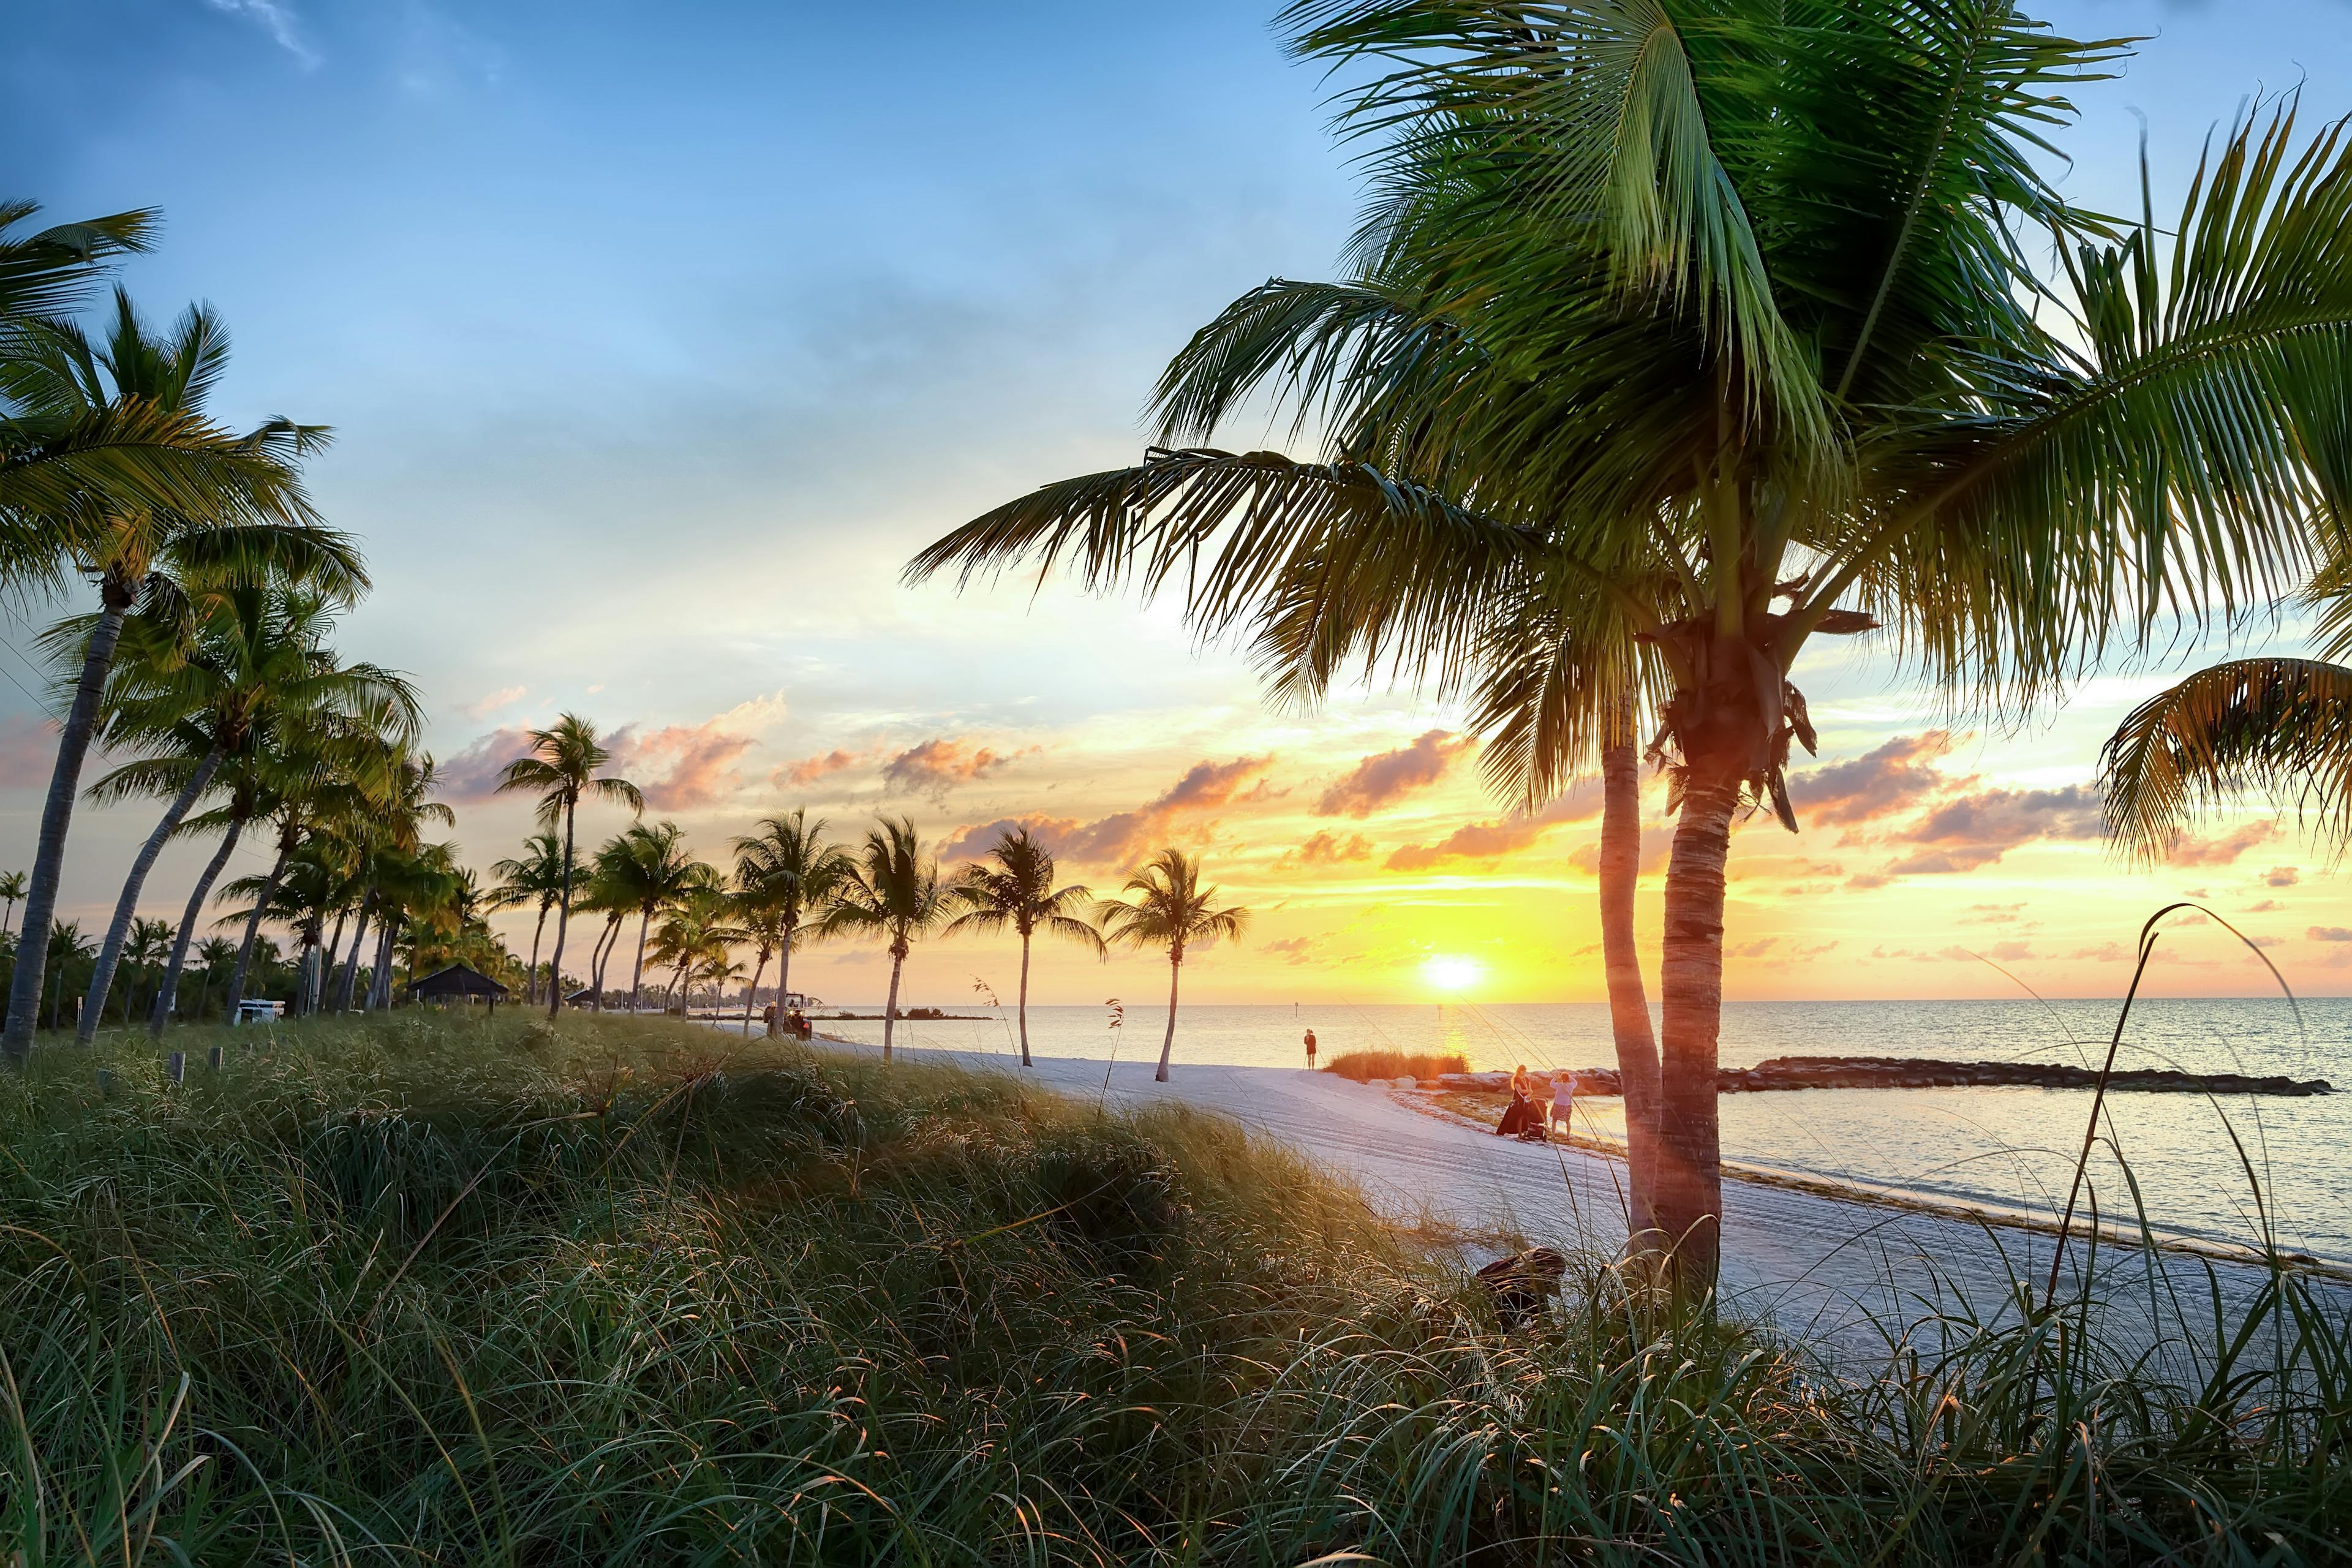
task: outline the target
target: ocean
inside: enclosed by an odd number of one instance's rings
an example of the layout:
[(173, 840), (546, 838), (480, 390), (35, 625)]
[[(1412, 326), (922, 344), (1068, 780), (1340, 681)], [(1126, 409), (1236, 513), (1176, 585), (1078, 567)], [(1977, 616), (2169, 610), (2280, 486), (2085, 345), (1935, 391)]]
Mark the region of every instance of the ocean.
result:
[[(2305, 1099), (2114, 1094), (2092, 1173), (2101, 1219), (2129, 1226), (2135, 1210), (2116, 1152), (2127, 1161), (2150, 1221), (2161, 1234), (2252, 1245), (2267, 1230), (2281, 1247), (2352, 1266), (2352, 997), (2303, 1000), (2299, 1013), (2284, 999), (2144, 999), (2135, 1006), (2117, 1066), (2328, 1079), (2340, 1092)], [(1724, 1154), (1729, 1162), (1937, 1198), (2053, 1215), (2062, 1205), (2092, 1100), (2087, 1090), (1971, 1087), (1939, 1089), (1822, 1089), (1726, 1095), (1722, 1100)], [(1183, 1005), (1177, 1025), (1173, 1070), (1195, 1061), (1301, 1068), (1301, 1035), (1312, 1026), (1326, 1061), (1351, 1048), (1463, 1052), (1476, 1068), (1613, 1066), (1605, 1005), (1451, 1004), (1435, 1005)], [(2099, 1064), (2119, 1008), (2113, 1001), (1727, 1003), (1720, 1060), (1733, 1068), (1783, 1055), (1859, 1055)], [(1130, 1005), (1115, 1036), (1104, 1006), (1034, 1006), (1029, 1015), (1033, 1052), (1062, 1058), (1156, 1057), (1166, 1009)], [(898, 1039), (909, 1047), (1013, 1054), (1011, 1010), (957, 1005), (978, 1021), (901, 1022)], [(1580, 1132), (1622, 1139), (1620, 1103), (1612, 1098), (1580, 1105)], [(879, 1023), (827, 1023), (828, 1032), (878, 1043)]]

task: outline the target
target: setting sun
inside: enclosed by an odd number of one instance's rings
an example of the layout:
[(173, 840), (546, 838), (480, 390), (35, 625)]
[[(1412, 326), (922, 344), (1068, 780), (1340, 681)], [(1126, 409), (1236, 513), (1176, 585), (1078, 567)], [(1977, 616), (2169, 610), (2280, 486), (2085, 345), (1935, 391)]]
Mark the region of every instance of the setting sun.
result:
[(1426, 960), (1420, 969), (1423, 981), (1434, 989), (1448, 992), (1460, 992), (1477, 983), (1484, 975), (1486, 967), (1475, 960), (1459, 956), (1435, 955)]

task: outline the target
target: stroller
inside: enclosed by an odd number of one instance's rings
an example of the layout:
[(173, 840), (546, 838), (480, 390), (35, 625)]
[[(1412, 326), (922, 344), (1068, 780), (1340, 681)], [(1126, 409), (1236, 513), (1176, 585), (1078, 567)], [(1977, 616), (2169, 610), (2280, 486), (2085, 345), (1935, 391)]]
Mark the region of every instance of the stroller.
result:
[(1548, 1143), (1549, 1137), (1544, 1116), (1529, 1098), (1515, 1094), (1496, 1130), (1496, 1136), (1515, 1137), (1521, 1142), (1534, 1143)]

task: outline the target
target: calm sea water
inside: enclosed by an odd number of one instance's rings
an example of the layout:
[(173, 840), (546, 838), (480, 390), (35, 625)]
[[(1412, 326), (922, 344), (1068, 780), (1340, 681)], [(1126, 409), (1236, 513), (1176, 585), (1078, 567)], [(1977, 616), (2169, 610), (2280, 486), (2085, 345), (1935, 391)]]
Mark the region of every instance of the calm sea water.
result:
[[(2159, 1230), (2213, 1240), (2252, 1242), (2266, 1219), (2281, 1246), (2352, 1264), (2352, 999), (2305, 1000), (2299, 1018), (2283, 999), (2146, 1000), (2135, 1006), (2117, 1066), (2328, 1079), (2345, 1093), (2299, 1100), (2128, 1094), (2109, 1097), (2114, 1135)], [(1780, 1170), (2018, 1209), (2055, 1212), (2084, 1134), (2089, 1091), (1974, 1088), (1784, 1091), (1726, 1096), (1721, 1103), (1726, 1158)], [(1354, 1048), (1462, 1051), (1479, 1068), (1613, 1066), (1606, 1008), (1597, 1004), (1411, 1006), (1184, 1006), (1178, 1023), (1174, 1060), (1300, 1068), (1302, 1031), (1314, 1027), (1325, 1058)], [(1730, 1067), (1784, 1054), (1865, 1055), (2097, 1064), (2117, 1016), (2114, 1002), (1948, 1002), (1728, 1003), (1720, 1057)], [(1131, 1005), (1116, 1037), (1101, 1007), (1033, 1007), (1032, 1049), (1058, 1057), (1156, 1056), (1166, 1011)], [(1010, 1009), (982, 1021), (902, 1024), (899, 1038), (909, 1046), (1011, 1053)], [(2104, 1142), (2092, 1170), (2103, 1218), (2127, 1218), (2131, 1199), (2112, 1149)], [(1586, 1131), (1612, 1140), (1622, 1136), (1619, 1101), (1593, 1099), (1579, 1110)], [(879, 1040), (879, 1024), (827, 1024), (846, 1037)]]

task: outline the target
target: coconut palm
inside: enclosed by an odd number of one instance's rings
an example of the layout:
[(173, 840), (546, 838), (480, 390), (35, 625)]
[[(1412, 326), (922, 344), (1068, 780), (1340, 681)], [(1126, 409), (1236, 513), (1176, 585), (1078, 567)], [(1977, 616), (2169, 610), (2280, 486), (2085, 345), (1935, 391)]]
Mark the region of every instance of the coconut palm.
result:
[(609, 843), (597, 858), (596, 872), (604, 895), (637, 912), (640, 924), (628, 1005), (633, 1013), (638, 1005), (649, 932), (654, 915), (677, 906), (692, 893), (718, 890), (719, 879), (714, 868), (694, 858), (685, 846), (683, 831), (677, 823), (667, 820), (653, 827), (636, 824)]
[(1021, 966), (1017, 1005), (1021, 1062), (1024, 1068), (1032, 1065), (1026, 1018), (1032, 940), (1039, 931), (1080, 942), (1100, 956), (1106, 950), (1101, 933), (1077, 912), (1096, 902), (1092, 890), (1080, 883), (1055, 888), (1055, 857), (1025, 827), (1003, 831), (988, 853), (994, 865), (973, 865), (950, 889), (950, 896), (963, 910), (946, 926), (946, 935), (966, 931), (995, 934), (1010, 929), (1021, 938)]
[(0, 918), (0, 934), (5, 934), (13, 931), (13, 912), (16, 905), (24, 899), (26, 886), (26, 874), (20, 870), (0, 875), (0, 899), (5, 901), (5, 916)]
[[(195, 1014), (200, 1017), (204, 1016), (215, 975), (225, 977), (237, 958), (237, 944), (224, 937), (211, 937), (197, 944), (194, 952), (200, 982)], [(175, 1006), (175, 998), (169, 984), (158, 996), (158, 1012), (151, 1020), (151, 1027), (159, 1027), (158, 1020), (170, 1017)]]
[(2319, 838), (2339, 852), (2352, 841), (2352, 551), (2323, 573), (2308, 601), (2319, 613), (2320, 658), (2261, 658), (2230, 660), (2196, 672), (2137, 708), (2108, 740), (2102, 752), (2099, 783), (2109, 830), (2128, 856), (2157, 860), (2170, 850), (2192, 820), (2250, 795), (2264, 795), (2282, 806), (2291, 802)]
[(41, 976), (48, 994), (49, 1028), (54, 1031), (59, 1026), (62, 997), (70, 985), (73, 969), (96, 958), (96, 941), (83, 934), (77, 921), (53, 921), (47, 944), (48, 973)]
[(552, 728), (528, 731), (530, 753), (509, 764), (502, 772), (498, 789), (538, 794), (537, 818), (544, 829), (562, 825), (562, 887), (558, 898), (558, 928), (550, 963), (551, 973), (557, 976), (549, 1004), (551, 1018), (560, 1012), (562, 1001), (561, 965), (565, 944), (576, 861), (576, 809), (583, 795), (621, 803), (641, 815), (645, 801), (636, 785), (618, 776), (600, 773), (611, 761), (611, 752), (600, 740), (593, 724), (574, 714), (565, 712)]
[(1129, 879), (1123, 890), (1129, 898), (1105, 901), (1097, 908), (1105, 942), (1139, 949), (1165, 947), (1171, 966), (1171, 995), (1168, 1022), (1154, 1081), (1169, 1081), (1181, 969), (1188, 951), (1220, 939), (1238, 940), (1246, 930), (1250, 911), (1238, 906), (1216, 906), (1217, 888), (1200, 885), (1201, 860), (1171, 847), (1161, 850)]
[(846, 853), (826, 841), (824, 819), (808, 820), (803, 807), (788, 816), (764, 819), (757, 835), (736, 839), (738, 885), (761, 909), (775, 917), (775, 951), (779, 958), (778, 1005), (769, 1021), (767, 1032), (772, 1038), (779, 1033), (784, 1013), (783, 999), (789, 993), (792, 950), (803, 926), (821, 920), (832, 896), (854, 868)]
[(496, 910), (536, 907), (534, 931), (526, 978), (524, 1002), (536, 1000), (539, 950), (547, 914), (562, 891), (562, 843), (551, 833), (542, 833), (528, 837), (522, 857), (494, 861), (490, 873), (499, 879), (487, 895), (487, 907)]
[[(133, 984), (127, 985), (122, 1012), (123, 1023), (128, 1026), (135, 1011), (138, 979), (143, 977), (158, 984), (176, 941), (176, 932), (170, 922), (160, 920), (140, 919), (134, 921), (129, 936), (121, 950), (122, 961), (130, 966)], [(91, 1004), (85, 1002), (85, 1012)]]
[(693, 863), (700, 874), (691, 876), (666, 905), (670, 911), (656, 937), (653, 955), (657, 964), (669, 968), (673, 976), (664, 991), (677, 990), (682, 1004), (691, 1005), (688, 996), (695, 978), (716, 976), (722, 980), (734, 973), (729, 955), (730, 947), (747, 940), (747, 932), (733, 921), (733, 900), (707, 867)]
[[(733, 921), (743, 931), (743, 940), (754, 947), (755, 962), (751, 970), (742, 1015), (742, 1035), (749, 1037), (758, 986), (767, 963), (791, 940), (781, 911), (765, 897), (762, 888), (743, 886), (740, 877), (732, 893)], [(778, 1001), (771, 1015), (771, 1035), (776, 1019), (783, 1012), (783, 993), (780, 987)]]
[[(164, 795), (172, 804), (134, 859), (100, 951), (83, 1012), (82, 1037), (86, 1042), (102, 1006), (147, 875), (161, 849), (225, 767), (278, 744), (293, 731), (334, 721), (366, 725), (388, 742), (398, 743), (413, 733), (420, 717), (414, 690), (402, 677), (370, 663), (341, 664), (324, 644), (332, 624), (328, 605), (308, 592), (247, 584), (209, 595), (194, 620), (150, 609), (125, 623), (102, 728), (109, 750), (138, 756), (91, 785), (92, 799), (112, 802), (138, 794)], [(80, 628), (69, 621), (47, 635), (53, 651), (79, 644)], [(372, 821), (399, 821), (395, 801), (384, 803)], [(201, 908), (204, 883), (193, 901)]]
[[(277, 579), (311, 584), (330, 594), (351, 596), (367, 582), (355, 545), (315, 518), (299, 479), (299, 462), (326, 443), (326, 430), (277, 419), (239, 436), (205, 423), (203, 405), (227, 365), (227, 334), (209, 310), (193, 306), (166, 333), (152, 332), (119, 289), (108, 332), (96, 340), (71, 322), (53, 322), (26, 335), (0, 365), (0, 397), (64, 429), (114, 414), (179, 419), (198, 432), (221, 481), (194, 506), (152, 504), (147, 498), (101, 489), (59, 499), (56, 555), (40, 574), (53, 584), (76, 575), (97, 580), (100, 607), (78, 647), (79, 677), (63, 724), (26, 899), (28, 921), (45, 931), (54, 901), (73, 804), (125, 619), (141, 604), (174, 610), (215, 587)], [(37, 996), (15, 983), (0, 1046), (18, 1057), (28, 1043)]]
[[(1094, 584), (1178, 584), (1205, 630), (1251, 628), (1283, 691), (1358, 656), (1450, 686), (1486, 679), (1497, 629), (1555, 607), (1581, 652), (1563, 668), (1607, 710), (1610, 663), (1633, 638), (1657, 661), (1657, 744), (1679, 822), (1667, 875), (1655, 1208), (1685, 1286), (1711, 1284), (1719, 1246), (1720, 1165), (1714, 1081), (1720, 1016), (1724, 861), (1733, 821), (1762, 806), (1793, 827), (1784, 779), (1790, 747), (1813, 743), (1794, 667), (1818, 636), (1885, 625), (1909, 666), (1966, 707), (2020, 712), (2100, 657), (2169, 625), (2275, 599), (2307, 571), (2328, 503), (2352, 364), (2352, 153), (2340, 127), (2299, 143), (2288, 109), (2219, 143), (2171, 225), (2111, 221), (2070, 206), (2039, 174), (2032, 151), (2068, 113), (2064, 84), (2116, 58), (2121, 46), (2070, 40), (2008, 10), (1952, 0), (1528, 7), (1507, 0), (1312, 0), (1285, 13), (1301, 51), (1365, 76), (1346, 114), (1374, 142), (1372, 199), (1347, 279), (1255, 289), (1194, 338), (1161, 382), (1162, 439), (1195, 442), (1266, 390), (1330, 433), (1324, 462), (1195, 447), (1044, 489), (974, 521), (917, 558), (915, 571), (1068, 559)], [(2024, 235), (2057, 258), (2055, 278), (2032, 272)]]
[(866, 935), (883, 939), (891, 961), (883, 1038), (883, 1059), (891, 1059), (903, 966), (915, 940), (935, 930), (951, 911), (934, 859), (925, 849), (910, 817), (884, 819), (870, 830), (814, 929), (823, 936)]

